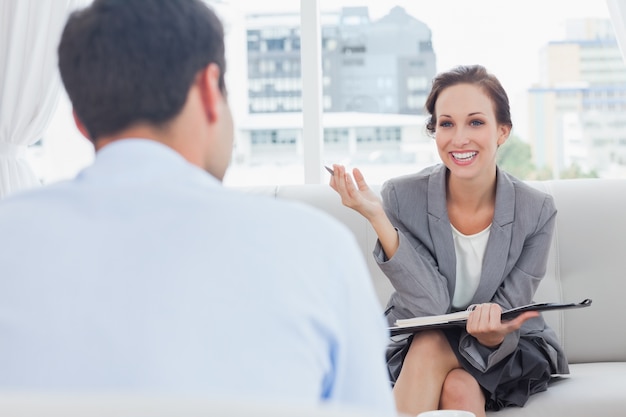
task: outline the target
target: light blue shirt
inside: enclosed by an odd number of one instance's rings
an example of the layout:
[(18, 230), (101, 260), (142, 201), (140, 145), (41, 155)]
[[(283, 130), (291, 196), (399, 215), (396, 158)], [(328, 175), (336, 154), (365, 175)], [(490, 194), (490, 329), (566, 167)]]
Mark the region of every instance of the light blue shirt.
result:
[(361, 407), (393, 416), (395, 412), (384, 359), (387, 331), (363, 258), (351, 233), (336, 220), (303, 204), (250, 195), (224, 188), (216, 179), (185, 161), (181, 156), (155, 141), (127, 139), (109, 144), (98, 152), (94, 165), (84, 170), (76, 179), (19, 194), (0, 202), (0, 389), (35, 389), (89, 392), (105, 390), (195, 395), (313, 404), (322, 402)]

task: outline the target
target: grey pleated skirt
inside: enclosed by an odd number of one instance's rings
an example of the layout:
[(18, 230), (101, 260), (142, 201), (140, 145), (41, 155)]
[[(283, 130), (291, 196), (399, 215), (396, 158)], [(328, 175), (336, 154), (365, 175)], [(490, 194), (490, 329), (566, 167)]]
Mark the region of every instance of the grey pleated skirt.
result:
[[(546, 390), (551, 377), (550, 363), (548, 353), (544, 351), (544, 341), (539, 338), (520, 338), (517, 349), (506, 358), (484, 373), (475, 368), (460, 354), (458, 348), (462, 329), (451, 328), (443, 330), (462, 367), (475, 378), (481, 387), (486, 399), (486, 410), (496, 411), (509, 406), (523, 406), (532, 394)], [(386, 356), (390, 380), (393, 387), (399, 375), (405, 357), (412, 340), (412, 336), (393, 339), (388, 347)]]

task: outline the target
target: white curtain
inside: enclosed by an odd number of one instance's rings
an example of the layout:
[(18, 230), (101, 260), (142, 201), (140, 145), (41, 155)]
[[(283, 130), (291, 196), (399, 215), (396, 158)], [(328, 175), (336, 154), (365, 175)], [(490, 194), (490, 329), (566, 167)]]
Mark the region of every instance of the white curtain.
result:
[(613, 26), (615, 30), (617, 40), (624, 59), (626, 62), (626, 0), (607, 0), (607, 4)]
[(82, 0), (0, 0), (0, 199), (13, 192), (39, 185), (39, 181), (26, 158), (27, 147), (41, 138), (54, 112), (61, 88), (61, 82), (58, 73), (56, 51), (61, 32), (70, 11), (86, 2)]

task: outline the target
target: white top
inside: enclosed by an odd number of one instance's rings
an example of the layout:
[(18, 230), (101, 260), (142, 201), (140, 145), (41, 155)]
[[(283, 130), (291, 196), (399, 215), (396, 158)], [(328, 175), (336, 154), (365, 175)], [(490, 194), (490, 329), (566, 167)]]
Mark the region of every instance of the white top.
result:
[(455, 309), (459, 309), (467, 307), (470, 303), (478, 287), (480, 281), (482, 270), (482, 264), (486, 247), (489, 237), (491, 224), (485, 229), (473, 235), (464, 235), (451, 225), (452, 227), (456, 256), (456, 281), (454, 294), (452, 304)]
[(109, 144), (97, 153), (95, 163), (72, 180), (6, 198), (0, 205), (0, 389), (83, 392), (115, 391), (226, 398), (311, 405), (322, 402), (363, 408), (386, 416), (396, 415), (384, 358), (388, 335), (381, 308), (376, 297), (363, 256), (348, 228), (329, 216), (300, 203), (243, 193), (223, 187), (214, 177), (191, 165), (171, 149), (153, 141), (128, 139)]

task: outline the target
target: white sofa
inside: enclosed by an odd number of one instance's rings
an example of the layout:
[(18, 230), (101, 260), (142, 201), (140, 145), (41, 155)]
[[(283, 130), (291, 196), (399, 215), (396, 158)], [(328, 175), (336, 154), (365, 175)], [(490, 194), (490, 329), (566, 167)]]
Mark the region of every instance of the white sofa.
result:
[[(589, 297), (594, 301), (589, 308), (543, 313), (546, 319), (560, 337), (570, 363), (570, 375), (556, 380), (547, 391), (533, 396), (524, 408), (511, 408), (488, 414), (504, 417), (530, 416), (535, 417), (622, 417), (626, 416), (626, 313), (624, 309), (626, 292), (626, 180), (588, 179), (530, 182), (531, 185), (553, 195), (558, 212), (557, 221), (548, 263), (547, 272), (534, 301), (559, 302), (577, 302)], [(369, 266), (374, 285), (383, 306), (393, 288), (375, 263), (371, 253), (377, 238), (370, 225), (356, 213), (342, 206), (338, 195), (327, 185), (291, 185), (252, 188), (245, 191), (298, 201), (317, 207), (343, 222), (355, 235)]]

